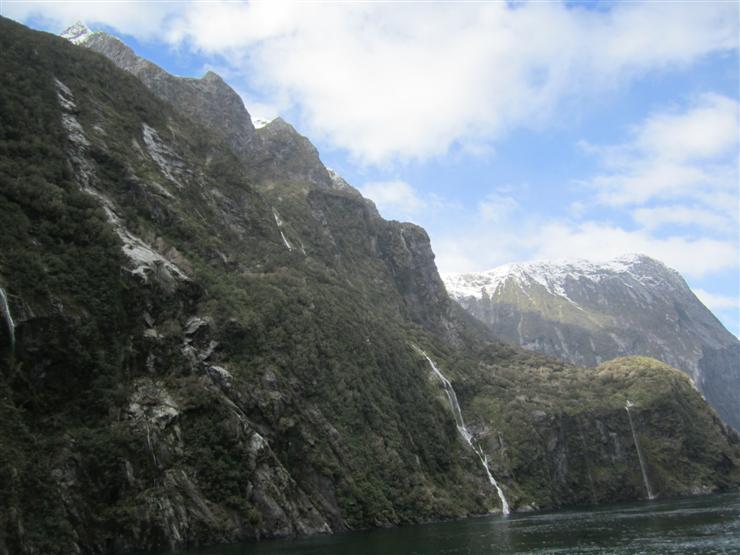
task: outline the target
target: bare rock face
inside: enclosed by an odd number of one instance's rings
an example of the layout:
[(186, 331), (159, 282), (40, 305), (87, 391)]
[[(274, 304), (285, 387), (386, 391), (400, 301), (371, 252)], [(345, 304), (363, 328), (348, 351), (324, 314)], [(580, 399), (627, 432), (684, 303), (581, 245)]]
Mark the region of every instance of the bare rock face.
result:
[(78, 22), (61, 35), (74, 43), (104, 55), (120, 68), (136, 76), (158, 97), (173, 105), (180, 112), (224, 139), (238, 157), (250, 164), (256, 178), (271, 181), (300, 181), (328, 187), (337, 187), (337, 179), (332, 177), (320, 160), (318, 151), (308, 139), (297, 132), (294, 127), (280, 118), (267, 122), (261, 122), (257, 130), (239, 95), (216, 73), (209, 71), (200, 79), (186, 78), (174, 76), (147, 60), (136, 55), (130, 48), (117, 38), (104, 32), (94, 32)]
[(321, 163), (317, 149), (307, 138), (299, 134), (293, 126), (278, 117), (257, 131), (261, 144), (261, 151), (255, 154), (255, 162), (259, 169), (259, 173), (263, 178), (267, 176), (273, 181), (303, 181), (316, 185), (327, 187), (334, 187), (335, 183), (326, 167)]
[(409, 223), (405, 223), (397, 226), (388, 226), (381, 240), (381, 249), (407, 306), (411, 320), (432, 326), (440, 326), (445, 319), (449, 310), (449, 302), (442, 282), (437, 271), (428, 235), (421, 227)]
[(254, 149), (252, 145), (255, 139), (256, 132), (250, 116), (239, 95), (214, 72), (209, 71), (200, 79), (185, 78), (173, 76), (155, 64), (136, 55), (130, 48), (117, 38), (104, 32), (93, 32), (81, 23), (77, 23), (61, 34), (64, 38), (104, 55), (119, 67), (137, 77), (157, 96), (176, 106), (180, 112), (223, 138), (238, 155), (249, 156)]
[(654, 357), (686, 372), (697, 387), (727, 423), (740, 430), (740, 343), (695, 296), (678, 272), (647, 256), (629, 255), (601, 264), (580, 262), (514, 264), (475, 274), (444, 275), (447, 290), (468, 312), (488, 325), (496, 337), (513, 344), (560, 358), (573, 363), (591, 367), (619, 356), (640, 355)]

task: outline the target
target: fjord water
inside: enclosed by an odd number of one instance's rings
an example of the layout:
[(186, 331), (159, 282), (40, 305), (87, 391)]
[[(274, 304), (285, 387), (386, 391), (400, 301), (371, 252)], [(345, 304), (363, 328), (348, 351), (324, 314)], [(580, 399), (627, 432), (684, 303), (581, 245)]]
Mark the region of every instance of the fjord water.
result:
[(740, 554), (740, 492), (671, 500), (660, 500), (557, 512), (474, 518), (466, 520), (319, 537), (299, 540), (283, 540), (249, 543), (189, 552), (188, 555), (471, 555), (528, 553), (537, 554), (588, 554), (593, 553), (624, 554)]

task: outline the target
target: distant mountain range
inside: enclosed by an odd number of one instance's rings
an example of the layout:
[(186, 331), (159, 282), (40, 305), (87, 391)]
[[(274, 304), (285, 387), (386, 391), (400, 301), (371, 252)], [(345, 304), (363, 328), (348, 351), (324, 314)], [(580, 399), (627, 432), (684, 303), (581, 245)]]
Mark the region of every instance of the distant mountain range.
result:
[(471, 314), (486, 324), (496, 337), (509, 343), (550, 355), (582, 366), (595, 366), (609, 359), (627, 355), (642, 355), (654, 357), (686, 372), (697, 387), (728, 424), (740, 430), (740, 343), (696, 297), (678, 272), (647, 256), (629, 254), (601, 264), (584, 261), (562, 262), (537, 262), (505, 265), (486, 272), (443, 275), (448, 293)]

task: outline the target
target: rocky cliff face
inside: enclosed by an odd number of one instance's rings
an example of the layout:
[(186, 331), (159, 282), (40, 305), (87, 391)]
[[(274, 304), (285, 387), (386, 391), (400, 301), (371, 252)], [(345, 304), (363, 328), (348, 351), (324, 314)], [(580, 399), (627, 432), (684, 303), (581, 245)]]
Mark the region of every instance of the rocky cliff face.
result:
[(199, 79), (176, 77), (149, 61), (136, 55), (132, 50), (116, 37), (103, 32), (94, 32), (78, 22), (61, 35), (76, 44), (104, 55), (120, 68), (134, 75), (159, 98), (176, 107), (179, 112), (224, 139), (238, 157), (244, 161), (253, 178), (265, 181), (304, 181), (316, 185), (333, 186), (335, 181), (321, 162), (317, 151), (307, 138), (302, 136), (288, 123), (278, 118), (256, 129), (239, 95), (211, 70)]
[(184, 78), (171, 75), (155, 64), (136, 55), (130, 48), (117, 38), (104, 32), (93, 32), (82, 23), (76, 23), (61, 35), (75, 44), (84, 46), (102, 54), (122, 69), (134, 75), (157, 96), (178, 107), (180, 113), (196, 122), (224, 140), (237, 154), (247, 156), (254, 151), (253, 143), (257, 132), (239, 95), (216, 74), (209, 71), (200, 79)]
[[(175, 104), (92, 50), (0, 19), (0, 68), (8, 84), (0, 90), (3, 120), (0, 132), (0, 317), (0, 553), (96, 553), (175, 548), (245, 539), (318, 533), (458, 517), (502, 509), (477, 457), (460, 437), (438, 378), (416, 349), (427, 351), (457, 389), (461, 407), (514, 509), (566, 505), (616, 483), (611, 500), (643, 497), (622, 406), (627, 386), (639, 432), (652, 441), (645, 455), (662, 495), (719, 490), (740, 484), (738, 436), (713, 419), (700, 397), (669, 369), (634, 360), (628, 372), (608, 374), (598, 389), (592, 372), (486, 341), (483, 333), (460, 314), (444, 293), (426, 233), (414, 225), (383, 221), (371, 203), (320, 164), (316, 151), (287, 124), (275, 123), (276, 139), (256, 139), (274, 166), (248, 155), (217, 130), (216, 112)], [(576, 461), (602, 441), (596, 419), (619, 452), (607, 455), (593, 486), (587, 485)], [(584, 443), (556, 441), (579, 425), (586, 426)], [(682, 405), (681, 428), (658, 425)], [(331, 181), (312, 178), (321, 167)], [(536, 446), (538, 465), (526, 462)]]
[(595, 366), (606, 360), (625, 355), (644, 355), (656, 358), (685, 371), (722, 417), (736, 429), (740, 428), (740, 343), (696, 297), (679, 274), (657, 261), (645, 256), (634, 255), (618, 258), (602, 265), (586, 262), (513, 264), (478, 274), (445, 275), (447, 290), (465, 309), (488, 325), (497, 338), (583, 366)]
[[(547, 507), (608, 502), (620, 499), (648, 498), (649, 494), (665, 496), (672, 491), (681, 491), (687, 494), (712, 491), (710, 476), (733, 464), (722, 447), (728, 431), (713, 411), (695, 411), (704, 401), (695, 392), (688, 376), (653, 359), (630, 357), (615, 359), (590, 370), (578, 370), (544, 361), (542, 366), (523, 371), (513, 368), (504, 347), (482, 354), (483, 363), (470, 404), (472, 414), (479, 418), (477, 433), (490, 453), (496, 453), (497, 473), (515, 485), (511, 494), (519, 497), (518, 502), (536, 507)], [(649, 490), (641, 472), (637, 447), (638, 443), (644, 459)], [(625, 410), (629, 404), (633, 426)], [(693, 452), (687, 459), (678, 453)]]

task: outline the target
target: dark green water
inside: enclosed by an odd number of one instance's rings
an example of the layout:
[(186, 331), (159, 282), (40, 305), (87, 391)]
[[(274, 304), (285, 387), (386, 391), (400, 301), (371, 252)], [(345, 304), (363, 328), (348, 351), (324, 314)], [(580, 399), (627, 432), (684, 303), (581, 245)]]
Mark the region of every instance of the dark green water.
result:
[(661, 500), (568, 511), (499, 517), (485, 517), (459, 521), (353, 533), (298, 540), (283, 540), (235, 545), (188, 552), (188, 555), (462, 555), (525, 553), (558, 554), (606, 553), (613, 554), (740, 554), (740, 492), (675, 500)]

